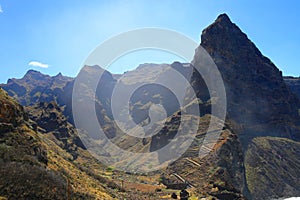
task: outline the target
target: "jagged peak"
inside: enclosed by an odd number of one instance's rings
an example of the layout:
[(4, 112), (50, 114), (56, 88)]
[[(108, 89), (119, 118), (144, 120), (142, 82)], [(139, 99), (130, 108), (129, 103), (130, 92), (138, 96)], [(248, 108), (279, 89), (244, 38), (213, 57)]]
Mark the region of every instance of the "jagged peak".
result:
[(27, 71), (23, 78), (32, 78), (30, 77), (37, 79), (48, 77), (50, 76), (48, 75), (42, 74), (41, 72), (34, 70), (31, 69)]
[(236, 24), (232, 22), (227, 14), (223, 13), (224, 14), (219, 15), (215, 21), (209, 26), (202, 31), (202, 36), (204, 36), (208, 33), (214, 32), (215, 33), (219, 32), (223, 34), (225, 33), (223, 32), (231, 32), (235, 34), (240, 34), (247, 38), (247, 37), (240, 29)]
[[(47, 80), (51, 78), (58, 79), (72, 79), (72, 77), (69, 77), (65, 76), (60, 72), (56, 75), (55, 76), (51, 76), (46, 74), (44, 74), (39, 71), (30, 69), (30, 70), (27, 71), (25, 75), (24, 75), (22, 79), (26, 79), (43, 80), (43, 79)], [(17, 79), (12, 78), (14, 79), (9, 79), (7, 83), (11, 82)]]
[(42, 74), (42, 73), (36, 70), (31, 69), (27, 71), (25, 75), (30, 74)]
[[(214, 23), (209, 26), (203, 30), (201, 37), (201, 44), (207, 51), (211, 53), (221, 49), (233, 51), (238, 49), (242, 51), (247, 51), (250, 56), (250, 53), (253, 57), (255, 55), (259, 56), (263, 56), (259, 50), (255, 45), (241, 29), (234, 23), (230, 19), (227, 14), (222, 14), (217, 17)], [(271, 62), (267, 58), (263, 58), (267, 61), (271, 64)]]
[(226, 13), (222, 13), (224, 14), (221, 14), (217, 17), (216, 22), (221, 22), (232, 23), (229, 17)]
[(62, 77), (63, 76), (61, 72), (60, 72), (54, 77)]

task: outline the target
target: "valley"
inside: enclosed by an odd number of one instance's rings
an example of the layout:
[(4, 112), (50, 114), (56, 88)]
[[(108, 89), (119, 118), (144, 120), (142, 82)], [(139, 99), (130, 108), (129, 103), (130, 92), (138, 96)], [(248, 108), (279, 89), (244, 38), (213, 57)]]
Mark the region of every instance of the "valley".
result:
[[(200, 46), (204, 48), (214, 61), (222, 77), (226, 93), (226, 119), (213, 115), (213, 108), (218, 110), (224, 99), (214, 91), (210, 91), (202, 76), (196, 69), (203, 66), (199, 49), (195, 51), (194, 59), (189, 63), (174, 62), (169, 64), (142, 64), (135, 69), (124, 74), (113, 74), (97, 65), (83, 67), (77, 77), (67, 77), (60, 73), (52, 77), (31, 69), (20, 79), (13, 78), (8, 80), (6, 84), (0, 84), (0, 197), (4, 199), (147, 199), (171, 199), (173, 192), (179, 197), (181, 190), (186, 189), (190, 195), (189, 199), (254, 200), (300, 196), (300, 78), (290, 77), (283, 77), (282, 73), (269, 58), (265, 57), (241, 29), (225, 14), (221, 14), (212, 24), (202, 31)], [(181, 92), (184, 102), (173, 100), (176, 96), (166, 87), (161, 87), (157, 84), (148, 84), (135, 90), (127, 104), (122, 101), (134, 87), (149, 81), (169, 81), (171, 71), (175, 71), (187, 80), (191, 87)], [(95, 120), (100, 125), (105, 135), (101, 137), (93, 128)], [(80, 84), (81, 94), (76, 96), (73, 92), (79, 79), (86, 80)], [(118, 86), (122, 93), (117, 101), (113, 102), (114, 89)], [(94, 102), (74, 110), (74, 102), (86, 102)], [(77, 124), (75, 111), (84, 116), (85, 120)], [(123, 154), (107, 145), (109, 143), (125, 151)], [(103, 74), (96, 88), (91, 84), (99, 79), (99, 74)], [(139, 132), (144, 132), (144, 137), (134, 137)], [(213, 137), (216, 132), (220, 132), (215, 142)], [(114, 166), (106, 165), (110, 160), (114, 162)], [(184, 143), (186, 138), (191, 140), (191, 144)], [(138, 126), (131, 126), (131, 119)], [(178, 80), (172, 80), (175, 88)], [(165, 108), (163, 113), (160, 108), (157, 104)], [(155, 153), (166, 146), (166, 150)], [(169, 157), (177, 157), (178, 158), (170, 161)], [(192, 95), (191, 90), (195, 91), (196, 97)], [(180, 150), (186, 150), (179, 155)], [(154, 164), (159, 164), (158, 170)], [(92, 115), (94, 109), (96, 114)]]

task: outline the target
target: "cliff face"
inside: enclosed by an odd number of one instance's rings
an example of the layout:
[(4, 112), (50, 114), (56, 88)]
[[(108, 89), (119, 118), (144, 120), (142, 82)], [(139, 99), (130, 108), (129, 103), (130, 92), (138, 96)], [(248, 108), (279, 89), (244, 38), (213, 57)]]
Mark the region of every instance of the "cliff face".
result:
[(25, 109), (27, 112), (30, 119), (36, 123), (38, 131), (45, 134), (50, 134), (54, 136), (56, 140), (58, 145), (72, 155), (74, 160), (78, 157), (78, 148), (85, 149), (85, 148), (80, 139), (75, 128), (68, 122), (66, 117), (63, 114), (61, 109), (56, 102), (45, 103), (41, 102), (43, 103), (38, 103), (32, 106), (27, 106)]
[[(300, 139), (299, 118), (298, 108), (300, 107), (299, 101), (286, 85), (283, 79), (282, 74), (270, 60), (262, 55), (258, 49), (238, 27), (230, 21), (227, 15), (223, 14), (218, 17), (216, 21), (202, 32), (201, 40), (201, 44), (211, 56), (216, 64), (221, 74), (224, 81), (226, 91), (228, 107), (227, 108), (227, 120), (239, 126), (233, 130), (238, 132), (243, 143), (247, 143), (252, 138), (256, 136), (264, 136), (264, 135), (285, 137), (298, 140)], [(196, 67), (198, 64), (197, 53), (193, 62)]]

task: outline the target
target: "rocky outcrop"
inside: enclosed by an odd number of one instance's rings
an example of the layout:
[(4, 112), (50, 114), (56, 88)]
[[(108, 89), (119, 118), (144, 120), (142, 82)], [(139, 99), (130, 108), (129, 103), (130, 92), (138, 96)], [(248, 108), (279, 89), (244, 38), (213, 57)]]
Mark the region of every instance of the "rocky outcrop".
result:
[(78, 156), (77, 148), (79, 147), (85, 150), (85, 147), (81, 141), (79, 137), (75, 128), (68, 122), (66, 117), (63, 114), (61, 109), (56, 102), (52, 102), (48, 103), (38, 103), (32, 106), (25, 107), (30, 119), (36, 123), (39, 129), (42, 133), (49, 134), (53, 134), (58, 141), (59, 141), (59, 145), (73, 156), (73, 159), (76, 159)]

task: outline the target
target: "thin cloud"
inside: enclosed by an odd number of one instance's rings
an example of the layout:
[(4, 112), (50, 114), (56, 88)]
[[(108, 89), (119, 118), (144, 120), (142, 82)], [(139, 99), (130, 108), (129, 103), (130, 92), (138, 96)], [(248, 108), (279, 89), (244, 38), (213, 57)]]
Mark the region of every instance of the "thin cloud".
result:
[(44, 68), (48, 68), (49, 66), (50, 65), (46, 64), (36, 61), (32, 61), (27, 64), (30, 66)]
[(0, 4), (0, 13), (3, 13), (2, 6)]

